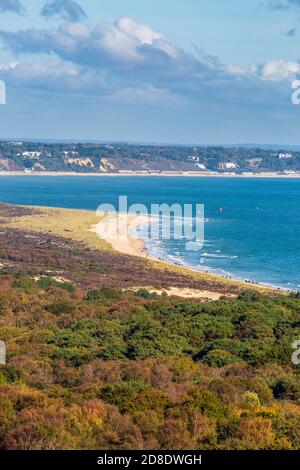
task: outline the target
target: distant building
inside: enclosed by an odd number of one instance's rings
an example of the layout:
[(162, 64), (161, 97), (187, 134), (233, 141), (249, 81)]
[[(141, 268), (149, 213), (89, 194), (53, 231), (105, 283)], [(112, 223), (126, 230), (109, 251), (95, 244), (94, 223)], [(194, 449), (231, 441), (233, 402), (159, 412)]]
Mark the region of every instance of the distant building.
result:
[(279, 153), (279, 159), (289, 159), (293, 157), (293, 154), (289, 153)]
[(39, 163), (37, 162), (32, 169), (34, 171), (45, 171), (45, 167)]
[(38, 151), (24, 151), (22, 154), (23, 157), (26, 157), (35, 159), (39, 158), (42, 154), (42, 152)]
[(198, 162), (200, 161), (200, 158), (197, 156), (188, 156), (188, 159), (189, 161)]
[(206, 166), (204, 164), (196, 163), (196, 167), (200, 169), (201, 170), (206, 170)]
[(91, 159), (87, 157), (85, 158), (81, 157), (83, 158), (67, 158), (63, 161), (67, 164), (70, 165), (76, 165), (82, 167), (89, 167), (94, 168), (94, 165)]
[(76, 151), (64, 151), (62, 152), (64, 156), (77, 156), (80, 154)]
[(219, 163), (219, 169), (222, 170), (229, 170), (236, 169), (238, 168), (238, 164), (233, 162), (221, 162), (223, 163)]
[(262, 158), (255, 158), (247, 160), (247, 164), (248, 163), (250, 167), (257, 167), (261, 164), (262, 160)]

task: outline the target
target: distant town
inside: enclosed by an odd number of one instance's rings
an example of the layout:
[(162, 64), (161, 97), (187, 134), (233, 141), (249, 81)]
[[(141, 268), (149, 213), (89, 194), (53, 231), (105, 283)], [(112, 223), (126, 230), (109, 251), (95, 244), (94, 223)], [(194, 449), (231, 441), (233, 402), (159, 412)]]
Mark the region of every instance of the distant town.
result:
[(122, 144), (55, 144), (17, 141), (0, 141), (0, 173), (7, 173), (20, 172), (26, 174), (39, 174), (53, 172), (95, 174), (158, 174), (165, 173), (184, 174), (249, 175), (276, 173), (284, 175), (300, 174), (300, 151), (277, 150), (258, 148), (207, 146), (165, 146)]

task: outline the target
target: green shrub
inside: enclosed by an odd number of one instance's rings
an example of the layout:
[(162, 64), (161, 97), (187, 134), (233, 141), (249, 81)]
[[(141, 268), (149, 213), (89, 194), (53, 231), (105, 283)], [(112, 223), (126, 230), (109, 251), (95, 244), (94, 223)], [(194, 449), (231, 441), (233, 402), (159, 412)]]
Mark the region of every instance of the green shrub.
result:
[(300, 380), (297, 379), (293, 377), (289, 377), (281, 380), (275, 385), (274, 390), (274, 394), (275, 398), (281, 399), (292, 400), (298, 400), (300, 397)]
[(0, 295), (0, 315), (4, 315), (4, 314), (6, 310), (9, 306), (9, 299), (5, 294), (1, 292)]
[(127, 345), (113, 344), (112, 345), (108, 345), (108, 346), (103, 348), (99, 354), (97, 354), (98, 357), (105, 360), (111, 360), (126, 359)]
[(153, 389), (149, 385), (139, 381), (129, 381), (127, 382), (122, 382), (118, 384), (106, 386), (102, 391), (100, 397), (107, 402), (116, 405), (121, 412), (122, 413), (134, 412), (150, 410), (162, 410), (168, 405), (168, 399), (161, 391)]
[(122, 290), (120, 289), (104, 288), (100, 288), (102, 289), (90, 290), (87, 294), (87, 300), (89, 301), (110, 300), (121, 300), (122, 296)]
[(140, 297), (146, 299), (153, 299), (157, 297), (157, 295), (156, 293), (152, 293), (150, 292), (146, 289), (140, 289), (134, 293), (138, 297)]
[(45, 277), (43, 277), (37, 281), (38, 288), (45, 289), (45, 290), (51, 287), (59, 287), (66, 290), (71, 293), (75, 292), (75, 288), (73, 284), (69, 282), (59, 282), (49, 276)]
[(217, 368), (223, 367), (227, 365), (235, 363), (240, 361), (241, 360), (237, 357), (231, 354), (230, 352), (218, 349), (216, 349), (208, 352), (208, 354), (203, 358), (203, 362), (211, 367), (219, 367)]
[(243, 292), (238, 295), (238, 299), (239, 301), (250, 302), (256, 302), (264, 300), (265, 296), (256, 291), (248, 290)]
[(73, 312), (77, 309), (76, 308), (73, 304), (73, 303), (67, 300), (62, 300), (46, 306), (46, 310), (51, 313), (55, 315), (64, 314), (62, 313), (68, 314), (75, 313)]
[(21, 289), (28, 293), (32, 292), (33, 289), (35, 284), (32, 278), (27, 275), (23, 275), (18, 277), (13, 281), (13, 287), (17, 289)]
[(205, 415), (212, 418), (221, 419), (230, 416), (230, 408), (222, 403), (222, 402), (215, 393), (208, 390), (204, 390), (200, 388), (196, 389), (189, 393), (188, 399), (183, 403), (183, 407), (186, 411), (191, 412), (195, 410), (201, 411)]
[(18, 370), (15, 366), (11, 365), (3, 365), (5, 366), (0, 366), (0, 384), (3, 383), (13, 383), (22, 381), (23, 377), (23, 376), (20, 370)]

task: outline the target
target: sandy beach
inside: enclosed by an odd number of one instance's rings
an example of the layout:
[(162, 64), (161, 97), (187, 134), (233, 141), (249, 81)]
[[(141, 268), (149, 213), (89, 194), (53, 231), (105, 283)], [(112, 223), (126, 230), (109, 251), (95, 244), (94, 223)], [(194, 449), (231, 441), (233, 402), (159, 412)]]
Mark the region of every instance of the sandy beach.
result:
[(150, 257), (146, 250), (142, 240), (134, 236), (134, 231), (141, 226), (149, 223), (150, 219), (146, 216), (121, 214), (107, 214), (98, 224), (93, 226), (91, 230), (96, 233), (100, 238), (108, 243), (117, 251), (126, 254), (146, 258)]
[[(99, 237), (112, 246), (114, 250), (128, 255), (151, 259), (157, 262), (172, 264), (165, 261), (160, 260), (149, 255), (142, 240), (138, 238), (134, 235), (135, 230), (144, 225), (150, 223), (150, 217), (139, 215), (115, 214), (107, 214), (97, 225), (92, 227), (91, 230), (96, 233)], [(185, 298), (190, 298), (214, 301), (219, 300), (223, 294), (219, 292), (208, 291), (189, 288), (181, 288), (170, 286), (166, 289), (155, 288), (152, 286), (147, 286), (147, 290), (152, 293), (159, 295), (165, 294)], [(136, 291), (141, 288), (138, 286), (132, 290)]]
[(65, 172), (35, 172), (13, 171), (0, 171), (0, 177), (17, 176), (36, 177), (40, 176), (47, 177), (57, 177), (62, 176), (75, 177), (73, 176), (82, 177), (137, 177), (182, 177), (201, 178), (206, 177), (229, 178), (285, 178), (287, 179), (300, 178), (300, 173), (279, 173), (273, 172), (251, 173), (243, 173), (239, 174), (235, 173), (222, 173), (205, 171), (207, 172), (171, 172), (142, 172), (128, 171), (113, 173), (95, 173)]

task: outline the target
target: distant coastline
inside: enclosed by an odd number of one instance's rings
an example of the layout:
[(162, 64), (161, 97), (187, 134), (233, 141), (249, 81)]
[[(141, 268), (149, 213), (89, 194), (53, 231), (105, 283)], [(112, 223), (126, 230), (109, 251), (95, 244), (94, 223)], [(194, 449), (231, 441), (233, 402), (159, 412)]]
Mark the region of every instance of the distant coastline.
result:
[(140, 172), (128, 171), (113, 173), (91, 173), (69, 172), (35, 172), (13, 171), (0, 171), (0, 177), (17, 176), (36, 177), (40, 176), (49, 177), (58, 177), (63, 176), (74, 177), (72, 176), (81, 177), (118, 177), (122, 176), (129, 177), (191, 177), (195, 178), (204, 177), (231, 178), (283, 178), (287, 179), (296, 178), (300, 178), (300, 173), (286, 173), (272, 172), (250, 173), (228, 173), (206, 172), (173, 172), (169, 171), (163, 172)]
[(156, 146), (121, 144), (114, 144), (98, 145), (90, 143), (82, 144), (70, 144), (15, 141), (4, 142), (0, 140), (0, 174), (17, 176), (25, 174), (29, 175), (70, 176), (79, 174), (83, 176), (121, 175), (144, 176), (185, 176), (200, 177), (204, 176), (269, 177), (281, 176), (286, 177), (300, 177), (300, 151), (279, 149), (275, 151), (270, 149), (237, 147), (177, 146)]

